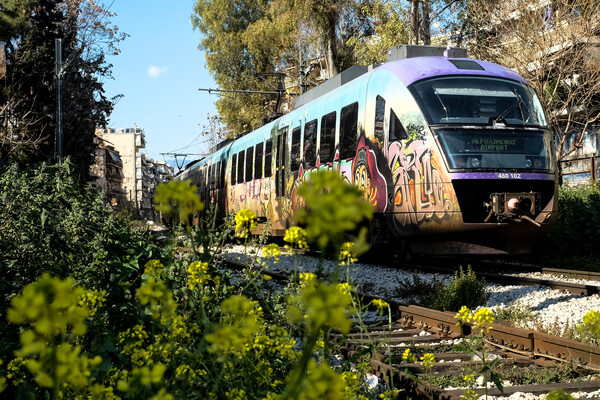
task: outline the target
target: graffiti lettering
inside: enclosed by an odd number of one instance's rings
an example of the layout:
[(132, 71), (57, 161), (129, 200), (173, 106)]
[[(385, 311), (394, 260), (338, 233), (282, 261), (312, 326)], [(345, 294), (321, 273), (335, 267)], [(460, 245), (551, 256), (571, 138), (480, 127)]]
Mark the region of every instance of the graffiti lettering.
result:
[(389, 148), (390, 160), (390, 168), (392, 172), (395, 187), (394, 204), (394, 212), (398, 213), (398, 222), (403, 225), (420, 223), (426, 219), (441, 219), (451, 210), (452, 206), (449, 196), (439, 173), (440, 168), (437, 158), (424, 141), (418, 140), (405, 145), (399, 142), (392, 143)]

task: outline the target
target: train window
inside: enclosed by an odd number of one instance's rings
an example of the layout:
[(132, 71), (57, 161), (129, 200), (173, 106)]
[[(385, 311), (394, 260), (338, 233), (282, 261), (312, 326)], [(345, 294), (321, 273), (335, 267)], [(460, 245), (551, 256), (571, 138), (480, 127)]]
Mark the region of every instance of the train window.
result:
[(399, 140), (406, 139), (408, 136), (403, 126), (393, 110), (394, 109), (390, 109), (390, 118), (389, 137), (389, 141), (395, 141)]
[(256, 145), (254, 169), (254, 175), (256, 179), (260, 179), (262, 178), (263, 166), (263, 143), (261, 142)]
[(358, 101), (342, 108), (340, 120), (340, 158), (345, 159), (352, 158), (356, 154), (357, 138), (358, 112)]
[(246, 182), (248, 182), (252, 181), (253, 175), (253, 164), (254, 160), (253, 155), (254, 151), (254, 147), (249, 147), (246, 151)]
[(301, 130), (299, 126), (293, 129), (292, 133), (291, 156), (291, 171), (296, 171), (299, 169), (300, 161), (300, 152)]
[(531, 87), (519, 82), (506, 79), (499, 79), (484, 77), (457, 77), (453, 76), (420, 81), (413, 85), (410, 89), (427, 118), (430, 124), (479, 124), (492, 125), (496, 123), (502, 123), (510, 125), (517, 125), (546, 126), (542, 105)]
[(237, 154), (233, 154), (232, 156), (231, 171), (231, 185), (233, 185), (236, 183), (236, 179), (237, 159)]
[(320, 152), (319, 150), (321, 164), (328, 163), (333, 161), (335, 142), (336, 112), (332, 112), (322, 117), (321, 122), (321, 130), (320, 135), (321, 139), (320, 144)]
[(265, 155), (264, 172), (264, 176), (267, 177), (271, 177), (272, 173), (272, 139), (268, 139), (266, 142), (265, 149)]
[(379, 94), (376, 98), (375, 117), (375, 123), (374, 132), (375, 140), (378, 141), (379, 145), (383, 147), (384, 141), (384, 127), (385, 105), (385, 101)]
[(214, 189), (215, 185), (215, 177), (216, 167), (218, 167), (214, 164), (211, 164), (210, 168), (209, 169), (209, 185), (210, 189)]
[(225, 160), (221, 160), (220, 165), (220, 186), (218, 187), (222, 188), (225, 186), (226, 162)]
[(244, 181), (244, 161), (245, 153), (246, 152), (242, 151), (238, 153), (237, 176), (237, 183), (243, 183)]
[(208, 173), (207, 180), (208, 180), (207, 185), (210, 189), (212, 185), (211, 179), (212, 175), (212, 166), (211, 164), (208, 168)]
[(317, 120), (313, 120), (305, 124), (304, 133), (304, 168), (309, 169), (315, 166), (316, 158), (316, 144), (317, 138), (316, 134), (317, 128)]

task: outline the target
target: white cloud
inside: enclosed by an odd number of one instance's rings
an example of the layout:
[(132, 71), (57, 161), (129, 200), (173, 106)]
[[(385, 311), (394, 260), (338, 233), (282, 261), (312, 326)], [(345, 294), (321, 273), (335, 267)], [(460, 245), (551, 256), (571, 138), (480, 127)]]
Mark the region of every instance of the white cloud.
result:
[(167, 67), (150, 66), (149, 68), (148, 66), (148, 75), (152, 77), (153, 78), (157, 78), (167, 72)]

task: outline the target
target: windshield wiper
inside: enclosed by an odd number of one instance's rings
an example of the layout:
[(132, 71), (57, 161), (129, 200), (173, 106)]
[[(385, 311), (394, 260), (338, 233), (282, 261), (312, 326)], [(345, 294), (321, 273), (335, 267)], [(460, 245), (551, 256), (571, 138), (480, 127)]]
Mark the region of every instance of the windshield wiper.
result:
[(525, 117), (524, 113), (523, 108), (524, 103), (521, 97), (515, 88), (513, 92), (516, 98), (515, 102), (511, 105), (503, 112), (499, 115), (495, 117), (490, 117), (490, 122), (499, 123), (504, 123), (506, 122), (505, 118), (509, 115), (518, 107), (523, 123), (525, 124)]

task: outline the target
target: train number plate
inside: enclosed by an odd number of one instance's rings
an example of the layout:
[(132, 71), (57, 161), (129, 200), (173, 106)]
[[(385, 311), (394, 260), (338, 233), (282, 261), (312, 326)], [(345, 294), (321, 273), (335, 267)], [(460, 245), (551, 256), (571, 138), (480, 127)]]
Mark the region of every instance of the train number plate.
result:
[(497, 176), (498, 179), (522, 179), (522, 175), (519, 173), (498, 173)]

